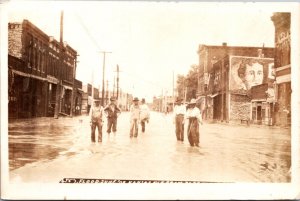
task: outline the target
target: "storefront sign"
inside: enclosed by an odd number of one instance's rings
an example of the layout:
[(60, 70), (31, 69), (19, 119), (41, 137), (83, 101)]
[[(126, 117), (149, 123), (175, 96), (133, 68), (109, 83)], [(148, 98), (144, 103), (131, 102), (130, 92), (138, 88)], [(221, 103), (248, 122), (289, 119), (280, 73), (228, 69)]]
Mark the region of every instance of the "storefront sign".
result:
[(58, 83), (58, 79), (57, 79), (54, 77), (47, 75), (47, 81), (51, 83), (56, 84)]

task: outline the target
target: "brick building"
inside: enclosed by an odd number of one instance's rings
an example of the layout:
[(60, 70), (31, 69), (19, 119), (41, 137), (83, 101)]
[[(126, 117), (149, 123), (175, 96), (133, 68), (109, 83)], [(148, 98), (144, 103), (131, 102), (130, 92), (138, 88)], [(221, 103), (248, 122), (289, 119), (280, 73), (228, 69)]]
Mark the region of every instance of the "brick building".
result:
[(276, 93), (275, 118), (275, 125), (281, 125), (286, 126), (291, 124), (291, 61), (290, 57), (291, 51), (291, 45), (290, 43), (291, 39), (290, 35), (290, 31), (291, 13), (274, 13), (271, 19), (273, 21), (275, 28), (275, 56), (274, 58), (275, 62), (276, 86), (276, 90), (275, 95)]
[(76, 66), (76, 62), (77, 52), (67, 44), (61, 45), (58, 41), (46, 34), (28, 20), (18, 23), (8, 23), (8, 67), (9, 83), (8, 87), (9, 99), (9, 118), (24, 118), (29, 117), (54, 116), (56, 97), (56, 90), (61, 86), (60, 97), (59, 112), (66, 115), (70, 115), (71, 111), (72, 95)]
[[(225, 43), (221, 46), (215, 46), (199, 45), (198, 53), (199, 57), (198, 85), (197, 96), (198, 101), (203, 114), (203, 119), (214, 119), (223, 121), (227, 121), (235, 119), (249, 119), (251, 98), (249, 95), (249, 90), (230, 90), (230, 79), (231, 75), (230, 66), (231, 56), (242, 57), (249, 57), (254, 59), (259, 56), (261, 57), (274, 58), (274, 48), (248, 47), (229, 46)], [(230, 104), (238, 105), (236, 107)]]

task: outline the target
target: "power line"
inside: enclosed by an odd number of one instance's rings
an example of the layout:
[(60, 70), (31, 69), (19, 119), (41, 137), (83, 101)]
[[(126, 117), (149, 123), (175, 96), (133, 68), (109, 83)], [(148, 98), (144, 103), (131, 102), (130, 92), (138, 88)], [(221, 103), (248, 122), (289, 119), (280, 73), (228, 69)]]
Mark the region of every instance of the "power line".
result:
[(97, 41), (91, 33), (83, 21), (79, 14), (75, 13), (75, 15), (78, 20), (80, 24), (83, 28), (87, 34), (92, 43), (93, 43), (99, 51), (101, 48)]

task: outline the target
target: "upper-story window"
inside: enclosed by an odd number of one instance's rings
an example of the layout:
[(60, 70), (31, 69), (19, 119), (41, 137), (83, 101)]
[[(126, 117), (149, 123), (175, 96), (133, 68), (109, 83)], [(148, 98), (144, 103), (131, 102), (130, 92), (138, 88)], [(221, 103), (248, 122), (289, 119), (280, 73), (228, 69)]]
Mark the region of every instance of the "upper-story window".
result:
[(28, 68), (32, 68), (33, 64), (33, 36), (30, 34), (28, 34), (28, 38), (27, 49), (27, 59), (28, 65), (27, 63)]

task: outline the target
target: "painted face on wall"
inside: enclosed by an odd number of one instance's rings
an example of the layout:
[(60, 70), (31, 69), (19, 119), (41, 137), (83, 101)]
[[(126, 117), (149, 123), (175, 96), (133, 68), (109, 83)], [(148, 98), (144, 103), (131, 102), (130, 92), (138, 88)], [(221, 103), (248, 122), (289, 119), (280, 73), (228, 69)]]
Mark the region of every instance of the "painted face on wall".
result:
[(251, 65), (246, 65), (245, 78), (245, 82), (247, 89), (249, 89), (253, 86), (259, 85), (263, 83), (263, 76), (264, 78), (263, 69), (263, 65), (262, 65), (258, 63), (254, 63), (254, 64), (250, 66)]

